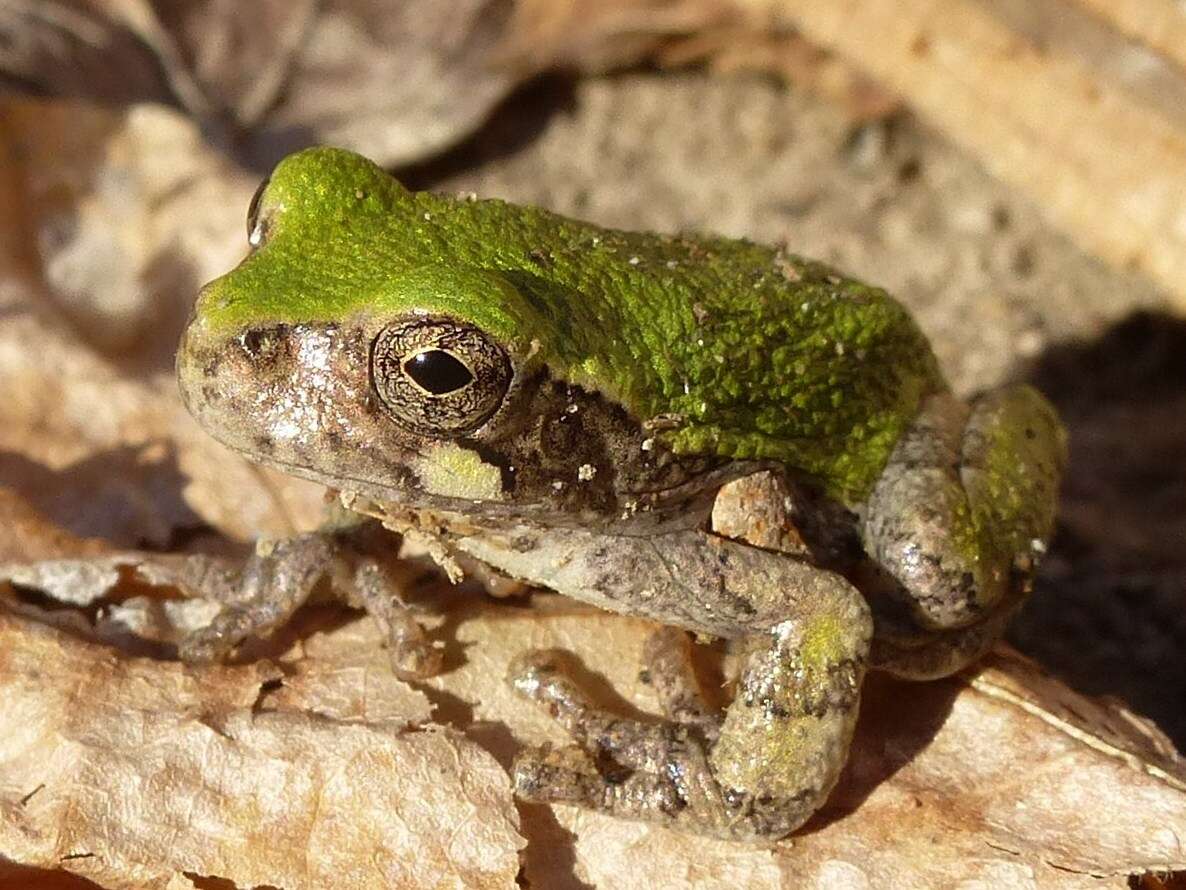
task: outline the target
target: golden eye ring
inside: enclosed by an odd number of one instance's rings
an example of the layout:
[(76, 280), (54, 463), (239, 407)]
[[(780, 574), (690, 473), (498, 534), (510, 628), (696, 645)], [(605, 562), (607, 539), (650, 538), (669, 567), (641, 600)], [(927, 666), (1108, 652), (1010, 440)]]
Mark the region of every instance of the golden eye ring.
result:
[(372, 343), (370, 369), (372, 386), (389, 415), (398, 423), (416, 432), (438, 437), (458, 437), (474, 432), (492, 416), (502, 404), (510, 385), (513, 371), (506, 352), (477, 327), (448, 318), (416, 316), (397, 320), (381, 329)]

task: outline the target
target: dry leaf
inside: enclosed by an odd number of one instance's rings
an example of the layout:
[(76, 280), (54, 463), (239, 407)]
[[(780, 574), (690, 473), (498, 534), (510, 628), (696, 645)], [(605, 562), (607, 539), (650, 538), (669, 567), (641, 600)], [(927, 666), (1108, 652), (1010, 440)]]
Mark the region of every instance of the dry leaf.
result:
[[(415, 783), (443, 757), (466, 777), (476, 755), (462, 756), (456, 736), (403, 732), (435, 722), (465, 735), (506, 768), (522, 744), (565, 743), (565, 736), (542, 711), (514, 695), (503, 679), (514, 655), (531, 647), (572, 651), (583, 682), (603, 705), (627, 714), (655, 713), (654, 692), (637, 677), (642, 645), (652, 625), (541, 595), (528, 608), (451, 595), (439, 597), (438, 632), (448, 642), (446, 671), (415, 692), (391, 674), (378, 628), (368, 619), (313, 633), (276, 661), (236, 668), (195, 669), (120, 654), (0, 611), (0, 652), (18, 653), (0, 671), (0, 736), (20, 740), (18, 750), (0, 748), (0, 782), (22, 821), (34, 818), (12, 803), (41, 782), (60, 790), (73, 783), (121, 797), (117, 824), (94, 828), (94, 799), (67, 795), (62, 806), (92, 828), (79, 835), (59, 827), (66, 816), (57, 808), (37, 824), (42, 843), (16, 847), (0, 833), (0, 852), (22, 865), (53, 869), (70, 852), (102, 852), (103, 872), (88, 871), (92, 860), (69, 860), (65, 867), (113, 886), (127, 886), (181, 871), (287, 886), (317, 886), (318, 876), (351, 867), (363, 841), (352, 837), (349, 854), (318, 846), (306, 851), (304, 871), (292, 871), (286, 857), (260, 856), (254, 844), (276, 844), (267, 822), (255, 834), (236, 824), (238, 805), (214, 804), (209, 786), (217, 782), (248, 798), (272, 780), (290, 803), (281, 836), (307, 824), (310, 788), (330, 779), (292, 772), (308, 752), (331, 765), (357, 757)], [(915, 685), (875, 675), (866, 686), (861, 719), (847, 771), (826, 806), (801, 833), (771, 848), (709, 840), (567, 807), (523, 807), (524, 875), (535, 886), (553, 886), (574, 876), (597, 886), (745, 887), (950, 886), (970, 880), (996, 887), (1124, 887), (1129, 875), (1186, 868), (1186, 765), (1156, 728), (1117, 705), (1078, 696), (1021, 657), (1003, 649), (965, 678)], [(63, 536), (12, 496), (0, 494), (0, 516), (25, 540), (25, 561), (0, 568), (0, 574), (39, 594), (38, 607), (15, 606), (71, 629), (135, 647), (133, 633), (160, 630), (142, 618), (153, 608), (134, 575), (168, 585), (179, 557), (95, 553), (97, 544)], [(163, 846), (145, 813), (160, 812), (166, 798), (202, 812), (240, 853), (203, 844)], [(27, 751), (55, 750), (44, 735), (76, 741), (79, 720), (103, 764), (101, 782), (83, 765), (36, 771)], [(339, 805), (393, 809), (422, 827), (429, 815), (385, 796), (374, 802), (362, 785), (333, 788)], [(134, 769), (145, 757), (126, 738), (127, 712), (140, 713), (133, 735), (141, 746), (148, 726), (164, 791)], [(41, 611), (52, 598), (92, 607), (110, 601), (95, 629), (69, 609)], [(432, 798), (433, 820), (454, 818), (448, 795)], [(269, 777), (252, 782), (223, 775), (228, 760), (245, 774)], [(172, 635), (185, 628), (176, 610), (163, 619)], [(383, 835), (382, 843), (397, 848), (410, 836)], [(147, 702), (132, 696), (145, 683), (154, 688)], [(22, 678), (38, 664), (40, 684)], [(488, 779), (500, 770), (492, 764), (477, 770)]]
[(793, 30), (761, 28), (742, 21), (718, 27), (709, 26), (684, 39), (672, 41), (656, 52), (659, 63), (669, 68), (702, 61), (717, 73), (755, 72), (775, 75), (794, 85), (837, 103), (856, 123), (887, 119), (902, 106), (901, 99), (845, 61), (815, 45)]
[(171, 93), (162, 78), (157, 56), (131, 25), (118, 14), (123, 0), (5, 0), (0, 5), (0, 73), (49, 94), (123, 102), (168, 101)]
[[(179, 403), (171, 373), (145, 380), (127, 376), (68, 336), (29, 315), (9, 318), (0, 328), (0, 382), (14, 397), (4, 400), (0, 415), (0, 479), (18, 483), (33, 495), (35, 505), (78, 534), (99, 534), (127, 546), (145, 542), (168, 543), (177, 529), (201, 530), (210, 520), (246, 539), (266, 531), (290, 533), (298, 516), (307, 525), (320, 513), (321, 493), (314, 486), (304, 486), (231, 458), (195, 426)], [(26, 348), (30, 342), (38, 343), (37, 352)]]
[(806, 41), (791, 28), (774, 28), (750, 20), (734, 0), (520, 0), (506, 34), (505, 53), (520, 63), (539, 69), (557, 67), (597, 72), (618, 69), (652, 61), (669, 68), (703, 63), (720, 74), (747, 71), (772, 74), (841, 104), (853, 119), (861, 121), (885, 118), (899, 106), (898, 99), (847, 62)]
[(121, 110), (75, 101), (24, 100), (13, 97), (0, 104), (3, 150), (10, 162), (6, 171), (21, 207), (19, 236), (36, 265), (51, 301), (90, 342), (129, 365), (133, 359), (149, 366), (169, 367), (175, 347), (174, 337), (158, 338), (157, 332), (178, 330), (188, 313), (192, 298), (201, 284), (233, 265), (245, 253), (244, 208), (259, 180), (207, 149), (194, 122), (162, 106), (140, 105)]
[[(837, 792), (804, 832), (772, 849), (708, 840), (569, 808), (525, 807), (522, 830), (529, 841), (525, 874), (533, 886), (553, 886), (572, 875), (599, 887), (768, 887), (781, 879), (786, 887), (883, 886), (954, 886), (964, 880), (996, 887), (1124, 887), (1129, 874), (1186, 867), (1180, 841), (1186, 834), (1186, 786), (1182, 764), (1159, 735), (1118, 708), (1076, 696), (1015, 655), (1003, 652), (970, 679), (915, 685), (880, 678), (869, 684), (851, 763)], [(566, 740), (542, 712), (513, 696), (501, 679), (513, 654), (528, 647), (560, 647), (575, 652), (594, 697), (626, 713), (655, 710), (653, 696), (637, 679), (637, 659), (650, 625), (546, 598), (531, 610), (487, 603), (458, 604), (448, 618), (461, 662), (430, 684), (437, 719), (463, 731), (505, 765), (519, 744)], [(385, 670), (378, 631), (368, 620), (312, 636), (285, 663), (293, 673), (278, 690), (260, 695), (258, 708), (316, 712), (337, 721), (393, 722), (405, 711), (385, 704), (400, 685)], [(195, 772), (181, 772), (175, 793), (185, 799), (207, 780)], [(232, 721), (218, 726), (238, 744), (262, 744)], [(242, 695), (258, 693), (261, 675), (251, 674)], [(161, 699), (157, 707), (185, 709), (187, 692), (173, 702)], [(135, 825), (120, 836), (137, 849)], [(252, 880), (281, 882), (260, 870)], [(261, 733), (273, 745), (271, 723)]]
[[(189, 78), (202, 98), (198, 113), (218, 114), (237, 129), (250, 129), (268, 112), (284, 88), (295, 58), (301, 50), (320, 6), (317, 0), (260, 0), (247, 4), (230, 0), (152, 0), (140, 5), (141, 33), (154, 45), (175, 84)], [(183, 83), (177, 92), (184, 96), (187, 88)]]
[(411, 726), (424, 715), (421, 707), (409, 714), (384, 706), (384, 686), (354, 675), (364, 705), (345, 706), (338, 693), (322, 699), (328, 687), (297, 674), (297, 691), (276, 698), (270, 690), (285, 688), (285, 674), (272, 664), (197, 669), (166, 662), (127, 658), (40, 625), (0, 614), (0, 855), (23, 865), (69, 870), (111, 888), (161, 886), (176, 875), (218, 877), (243, 886), (266, 884), (289, 888), (418, 886), (511, 887), (522, 843), (506, 775), (489, 755), (454, 731)]
[(234, 144), (263, 168), (290, 150), (315, 142), (346, 145), (390, 166), (419, 161), (458, 142), (481, 125), (493, 108), (518, 84), (545, 68), (605, 71), (655, 60), (677, 65), (705, 59), (720, 70), (753, 69), (776, 72), (846, 103), (859, 118), (884, 114), (895, 101), (841, 62), (814, 50), (792, 33), (774, 34), (748, 26), (733, 0), (598, 0), (594, 3), (551, 0), (270, 0), (245, 6), (232, 0), (9, 0), (0, 10), (0, 69), (48, 93), (111, 104), (172, 101), (189, 111), (220, 144)]
[[(0, 887), (58, 886), (62, 854), (102, 851), (106, 856), (65, 863), (109, 886), (195, 886), (175, 857), (200, 857), (245, 884), (271, 877), (347, 886), (366, 843), (414, 843), (446, 862), (446, 881), (506, 886), (514, 878), (516, 838), (504, 779), (483, 749), (505, 768), (519, 743), (565, 740), (545, 715), (511, 695), (501, 678), (510, 657), (529, 645), (573, 649), (599, 699), (630, 714), (655, 706), (634, 672), (646, 625), (538, 596), (530, 609), (440, 596), (439, 635), (449, 642), (449, 671), (418, 692), (390, 674), (376, 628), (341, 611), (307, 612), (281, 642), (303, 637), (276, 661), (205, 671), (131, 657), (130, 651), (159, 651), (131, 634), (162, 640), (202, 619), (207, 603), (179, 601), (161, 587), (193, 561), (129, 548), (228, 550), (207, 524), (243, 539), (314, 524), (321, 497), (314, 489), (246, 465), (198, 431), (178, 404), (168, 363), (177, 325), (198, 281), (230, 266), (243, 249), (242, 214), (256, 179), (217, 157), (183, 115), (157, 107), (102, 110), (90, 104), (6, 100), (0, 157), (0, 478), (20, 488), (37, 510), (0, 490), (0, 563), (23, 590), (1, 633), (0, 730), (0, 806), (38, 786), (25, 781), (39, 766), (62, 771), (0, 824), (1, 854), (22, 825), (20, 865), (0, 865)], [(1183, 868), (1181, 764), (1164, 738), (1117, 706), (1083, 699), (1006, 652), (971, 680), (917, 686), (877, 680), (869, 684), (860, 734), (844, 783), (806, 831), (771, 850), (714, 842), (566, 808), (523, 807), (524, 879), (534, 886), (854, 886), (1125, 887), (1128, 874)], [(351, 847), (313, 848), (311, 855), (247, 855), (267, 826), (257, 819), (241, 831), (242, 809), (210, 807), (212, 825), (231, 825), (221, 845), (161, 844), (160, 824), (136, 814), (171, 812), (159, 794), (200, 805), (236, 763), (278, 778), (270, 790), (292, 800), (285, 814), (306, 830), (310, 788), (349, 746), (373, 772), (374, 786), (334, 785), (326, 799), (379, 810), (342, 828)], [(218, 4), (157, 4), (158, 25), (176, 36), (176, 62), (235, 115), (258, 114), (280, 66), (298, 64), (287, 34), (240, 34)], [(735, 204), (810, 201), (834, 167), (837, 188), (855, 175), (839, 155), (818, 167), (768, 167), (752, 143), (790, 139), (791, 126), (764, 126), (789, 101), (779, 93), (739, 114), (724, 152), (728, 164), (767, 166), (766, 188), (712, 180)], [(596, 84), (591, 104), (602, 141), (567, 119), (552, 130), (584, 132), (595, 152), (641, 157), (662, 151), (653, 127), (634, 135), (619, 97), (642, 89), (636, 79)], [(889, 183), (875, 199), (843, 192), (887, 242), (874, 265), (936, 235), (908, 210), (892, 158), (876, 173)], [(427, 782), (425, 771), (441, 761), (448, 769), (433, 807), (444, 824), (423, 842), (419, 809), (402, 837), (357, 835), (408, 803), (392, 781)], [(673, 84), (649, 99), (692, 127), (664, 137), (682, 152), (702, 118), (704, 95)], [(432, 844), (466, 819), (465, 808), (491, 815), (490, 862), (466, 849), (464, 831), (450, 850)], [(11, 785), (6, 745), (25, 738), (8, 719), (22, 701), (19, 728), (49, 739)], [(983, 218), (967, 239), (992, 240), (992, 194), (946, 201), (951, 214)], [(1055, 282), (1076, 293), (1080, 264), (1043, 236), (1036, 242), (1046, 265), (1067, 265)], [(157, 762), (127, 753), (146, 737), (169, 766), (168, 783), (143, 782), (138, 769)], [(932, 250), (934, 279), (969, 264), (983, 277), (983, 256)], [(564, 167), (564, 193), (589, 192), (609, 168), (590, 163), (587, 181)], [(652, 202), (665, 187), (641, 174), (620, 177), (638, 201)], [(438, 98), (442, 137), (458, 132), (448, 101), (460, 88), (447, 79)], [(924, 287), (931, 327), (942, 332), (954, 310)], [(155, 39), (128, 1), (110, 0), (145, 45)], [(524, 150), (531, 185), (548, 193), (547, 167)], [(99, 791), (123, 808), (89, 821)], [(220, 33), (245, 41), (230, 57), (214, 54)], [(1003, 368), (990, 339), (967, 353)], [(1013, 337), (986, 295), (993, 337)], [(62, 665), (6, 694), (22, 671)], [(659, 152), (666, 176), (687, 181), (688, 170)], [(195, 737), (221, 758), (216, 770), (193, 749)], [(252, 36), (274, 39), (262, 58), (252, 59)], [(51, 824), (91, 833), (56, 833), (33, 819), (48, 812)], [(86, 728), (86, 756), (63, 762)], [(954, 335), (940, 345), (948, 357), (965, 342)], [(809, 197), (769, 186), (798, 181)], [(687, 212), (689, 198), (673, 189), (668, 200)], [(264, 793), (249, 775), (238, 791)], [(1038, 302), (1010, 278), (1005, 289)], [(835, 245), (837, 224), (817, 223)], [(986, 288), (1005, 280), (993, 265)], [(715, 101), (738, 104), (737, 88)], [(465, 47), (463, 32), (441, 33)]]
[(254, 154), (274, 160), (287, 151), (315, 142), (348, 146), (387, 166), (406, 164), (447, 148), (479, 126), (493, 108), (531, 70), (507, 68), (495, 58), (505, 20), (503, 0), (397, 0), (326, 0), (308, 31), (301, 51), (294, 59), (281, 101), (264, 120), (264, 128), (256, 135)]
[[(123, 113), (70, 104), (8, 100), (0, 109), (5, 126), (0, 133), (0, 381), (7, 395), (0, 406), (0, 483), (19, 483), (40, 510), (79, 535), (99, 535), (121, 546), (166, 545), (183, 529), (199, 531), (211, 522), (241, 538), (287, 533), (315, 522), (321, 510), (322, 490), (233, 459), (195, 425), (179, 402), (172, 367), (177, 332), (199, 283), (230, 266), (243, 252), (242, 212), (253, 183), (202, 148), (193, 124), (175, 113), (143, 105)], [(118, 355), (105, 357), (89, 346), (123, 347)], [(50, 164), (45, 158), (67, 158), (69, 164)]]
[(504, 50), (512, 57), (524, 61), (533, 68), (560, 66), (584, 70), (603, 71), (638, 63), (652, 55), (667, 42), (714, 28), (737, 23), (739, 16), (729, 0), (553, 0), (516, 0)]
[(201, 0), (8, 0), (0, 6), (0, 71), (49, 93), (112, 104), (174, 101), (193, 115), (219, 144), (235, 144), (265, 168), (289, 151), (316, 142), (347, 145), (386, 165), (411, 163), (454, 144), (482, 123), (492, 108), (532, 70), (498, 57), (509, 0), (303, 0), (248, 3)]
[[(1157, 731), (1118, 708), (1074, 694), (1023, 658), (1003, 649), (970, 679), (912, 684), (875, 676), (866, 689), (857, 739), (845, 777), (825, 808), (801, 833), (778, 845), (774, 854), (748, 846), (695, 838), (565, 807), (555, 809), (560, 826), (571, 833), (578, 877), (599, 886), (772, 886), (772, 868), (780, 869), (786, 887), (951, 887), (980, 880), (987, 887), (1125, 887), (1128, 874), (1186, 867), (1186, 766)], [(543, 713), (513, 696), (501, 682), (510, 659), (523, 648), (554, 647), (575, 651), (597, 698), (621, 710), (656, 710), (651, 693), (637, 678), (640, 651), (649, 625), (545, 598), (552, 606), (531, 611), (474, 607), (457, 620), (456, 636), (466, 653), (466, 664), (431, 683), (474, 709), (455, 709), (454, 725), (489, 726), (480, 736), (504, 763), (515, 742), (566, 741)], [(546, 814), (527, 810), (523, 829), (529, 840), (526, 875), (541, 887), (559, 880), (557, 856), (536, 853), (556, 841), (557, 831)], [(515, 740), (493, 730), (505, 721)]]
[[(1176, 63), (1132, 43), (1115, 31), (1099, 53), (1057, 39), (1065, 18), (1095, 20), (1070, 3), (987, 4), (972, 0), (939, 4), (874, 0), (836, 4), (799, 0), (735, 0), (761, 23), (799, 28), (805, 36), (869, 72), (998, 177), (1029, 197), (1052, 223), (1090, 251), (1119, 268), (1138, 269), (1186, 306), (1186, 139), (1186, 74)], [(1039, 40), (1011, 18), (1034, 19), (1043, 7), (1053, 27)], [(1157, 77), (1126, 82), (1119, 69), (1140, 72), (1159, 68)]]

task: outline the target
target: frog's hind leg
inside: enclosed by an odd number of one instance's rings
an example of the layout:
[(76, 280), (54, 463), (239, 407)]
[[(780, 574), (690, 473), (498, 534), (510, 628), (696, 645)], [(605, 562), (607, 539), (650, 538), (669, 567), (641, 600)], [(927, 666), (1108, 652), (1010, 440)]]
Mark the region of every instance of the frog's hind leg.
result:
[(521, 752), (514, 762), (514, 783), (520, 797), (552, 803), (569, 803), (631, 819), (690, 825), (696, 831), (729, 835), (720, 818), (728, 809), (707, 759), (717, 728), (716, 721), (705, 721), (649, 723), (621, 717), (597, 708), (565, 671), (555, 652), (535, 650), (522, 655), (511, 666), (508, 678), (518, 692), (546, 709), (574, 740), (575, 748), (555, 750), (547, 746)]
[[(734, 699), (722, 717), (701, 700), (687, 658), (687, 638), (681, 631), (665, 630), (648, 642), (646, 670), (670, 718), (661, 722), (638, 721), (612, 714), (593, 706), (551, 653), (530, 652), (512, 664), (509, 679), (518, 692), (545, 708), (593, 759), (596, 769), (580, 766), (567, 750), (529, 749), (518, 756), (514, 772), (516, 791), (528, 799), (581, 805), (629, 818), (655, 821), (712, 836), (748, 840), (774, 839), (786, 835), (807, 820), (828, 796), (847, 758), (872, 634), (872, 618), (862, 595), (840, 576), (804, 566), (790, 558), (700, 533), (684, 533), (654, 542), (621, 540), (620, 547), (634, 547), (637, 569), (651, 580), (650, 599), (666, 597), (665, 581), (682, 595), (689, 609), (702, 597), (714, 605), (714, 621), (732, 606), (734, 621), (751, 621), (748, 633), (736, 632), (745, 662)], [(656, 566), (637, 565), (659, 553), (667, 554)]]
[[(925, 630), (940, 631), (965, 628), (1000, 614), (997, 606), (1028, 590), (1033, 567), (1052, 531), (1058, 481), (1065, 458), (1065, 441), (1054, 410), (1039, 393), (1025, 385), (990, 391), (966, 406), (947, 393), (934, 394), (925, 401), (918, 417), (899, 441), (866, 505), (863, 537), (870, 555), (896, 579), (916, 622)], [(958, 645), (973, 648), (975, 634)]]

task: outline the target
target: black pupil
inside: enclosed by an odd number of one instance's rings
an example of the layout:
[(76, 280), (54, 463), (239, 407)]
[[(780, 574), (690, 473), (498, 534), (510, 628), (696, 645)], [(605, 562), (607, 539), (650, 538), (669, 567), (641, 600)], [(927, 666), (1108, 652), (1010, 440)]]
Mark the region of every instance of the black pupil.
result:
[(414, 382), (427, 392), (434, 395), (444, 395), (460, 390), (473, 381), (473, 375), (466, 365), (449, 353), (442, 350), (430, 349), (416, 354), (404, 362), (403, 369)]

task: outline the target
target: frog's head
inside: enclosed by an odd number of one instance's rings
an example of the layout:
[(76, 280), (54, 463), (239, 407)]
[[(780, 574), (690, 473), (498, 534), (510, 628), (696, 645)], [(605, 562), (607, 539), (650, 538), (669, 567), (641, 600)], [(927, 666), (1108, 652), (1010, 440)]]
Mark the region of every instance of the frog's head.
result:
[(186, 405), (210, 434), (250, 457), (327, 484), (382, 500), (447, 509), (586, 520), (591, 512), (606, 517), (673, 503), (708, 487), (702, 478), (712, 462), (669, 454), (645, 429), (639, 363), (621, 371), (610, 332), (617, 329), (610, 307), (541, 274), (531, 246), (559, 233), (570, 242), (586, 229), (536, 210), (409, 192), (372, 163), (346, 151), (313, 148), (281, 162), (253, 200), (247, 224), (252, 251), (239, 267), (203, 288), (178, 353), (178, 374)]

